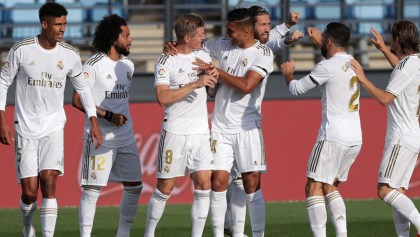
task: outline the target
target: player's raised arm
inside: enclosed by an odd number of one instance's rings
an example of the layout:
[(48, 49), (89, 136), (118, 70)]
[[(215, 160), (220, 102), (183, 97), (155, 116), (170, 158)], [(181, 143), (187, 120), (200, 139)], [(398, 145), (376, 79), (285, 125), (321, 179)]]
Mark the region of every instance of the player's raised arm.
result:
[(293, 60), (281, 64), (281, 70), (285, 78), (286, 83), (289, 87), (289, 91), (294, 95), (298, 95), (303, 94), (316, 87), (319, 84), (310, 76), (312, 75), (308, 75), (298, 80), (297, 81), (294, 77), (295, 64)]
[(378, 49), (382, 52), (389, 62), (393, 68), (398, 64), (399, 60), (397, 56), (393, 53), (391, 51), (386, 45), (381, 34), (374, 28), (372, 26), (371, 31), (371, 32), (373, 36), (370, 40), (375, 46)]
[(322, 32), (318, 29), (314, 27), (308, 27), (307, 30), (309, 36), (312, 42), (319, 48), (321, 48), (322, 40)]

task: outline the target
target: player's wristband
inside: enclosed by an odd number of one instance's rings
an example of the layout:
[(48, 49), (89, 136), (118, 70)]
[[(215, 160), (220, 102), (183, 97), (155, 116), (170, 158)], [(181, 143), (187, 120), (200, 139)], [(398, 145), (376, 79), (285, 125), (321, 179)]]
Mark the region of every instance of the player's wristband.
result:
[(104, 118), (108, 121), (111, 121), (113, 116), (113, 113), (110, 111), (106, 111), (105, 116), (104, 114)]

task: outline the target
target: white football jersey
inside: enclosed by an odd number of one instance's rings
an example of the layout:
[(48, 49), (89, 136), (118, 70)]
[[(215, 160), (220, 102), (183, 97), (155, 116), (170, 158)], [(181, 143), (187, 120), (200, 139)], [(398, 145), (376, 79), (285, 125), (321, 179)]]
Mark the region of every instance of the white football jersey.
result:
[[(124, 56), (118, 61), (111, 60), (106, 54), (102, 53), (96, 54), (86, 61), (83, 67), (83, 73), (84, 77), (92, 91), (96, 106), (117, 114), (123, 114), (127, 119), (127, 120), (124, 126), (119, 127), (103, 118), (98, 119), (99, 124), (103, 137), (103, 145), (112, 148), (126, 146), (134, 142), (134, 138), (133, 125), (129, 109), (129, 91), (134, 70), (134, 65), (131, 60)], [(90, 120), (86, 117), (85, 126), (85, 137), (90, 131), (91, 125)]]
[(71, 78), (73, 83), (75, 79), (79, 80), (82, 70), (82, 66), (78, 52), (74, 48), (67, 44), (62, 42), (58, 43), (56, 47), (50, 50), (46, 50), (39, 45), (37, 37), (33, 37), (24, 40), (16, 44), (11, 48), (1, 71), (0, 80), (0, 110), (5, 110), (7, 89), (16, 77), (15, 110), (14, 124), (16, 132), (22, 136), (29, 139), (37, 139), (64, 127), (66, 120), (63, 104), (64, 100), (64, 91), (67, 77)]
[(212, 131), (221, 133), (234, 134), (255, 128), (260, 127), (262, 119), (261, 114), (261, 106), (265, 91), (266, 82), (269, 75), (273, 70), (273, 54), (271, 49), (257, 41), (254, 46), (244, 49), (240, 48), (232, 44), (230, 39), (223, 38), (216, 41), (205, 41), (204, 46), (219, 62), (219, 68), (232, 75), (239, 77), (244, 77), (249, 69), (258, 73), (264, 78), (256, 88), (249, 94), (244, 94), (227, 85), (220, 84), (216, 94), (215, 103), (212, 119)]
[(397, 97), (387, 107), (387, 128), (385, 146), (396, 144), (404, 146), (417, 153), (420, 151), (420, 129), (419, 124), (420, 90), (420, 54), (408, 56), (401, 60), (394, 69), (389, 80), (386, 91)]
[[(206, 100), (207, 102), (207, 96), (205, 87), (196, 89), (183, 99), (177, 102), (165, 106), (164, 119), (162, 123), (162, 128), (171, 133), (180, 135), (195, 134), (209, 134), (208, 114)], [(206, 52), (202, 50), (198, 50), (188, 54), (179, 54), (175, 56), (163, 55), (158, 59), (155, 65), (155, 86), (160, 85), (167, 85), (172, 89), (177, 89), (190, 83), (198, 80), (199, 71), (192, 69), (197, 66), (192, 64), (195, 60), (195, 58), (199, 58), (206, 62), (211, 63), (211, 56)]]
[(322, 94), (322, 123), (318, 134), (317, 141), (324, 140), (337, 142), (349, 146), (362, 145), (362, 136), (359, 112), (360, 106), (359, 102), (360, 90), (360, 85), (356, 75), (350, 66), (350, 61), (354, 57), (344, 52), (342, 53), (337, 53), (332, 57), (326, 60), (320, 61), (307, 77), (311, 79), (313, 83), (317, 84)]

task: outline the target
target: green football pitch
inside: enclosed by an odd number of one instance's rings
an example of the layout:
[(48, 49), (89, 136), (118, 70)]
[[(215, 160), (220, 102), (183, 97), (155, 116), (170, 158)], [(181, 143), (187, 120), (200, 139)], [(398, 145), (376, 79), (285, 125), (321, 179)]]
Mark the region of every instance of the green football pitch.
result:
[[(378, 200), (346, 200), (349, 237), (387, 237), (396, 236), (392, 219), (392, 211), (390, 207), (383, 202)], [(280, 236), (289, 237), (297, 237), (312, 236), (306, 215), (305, 202), (278, 202), (276, 203), (267, 203), (266, 228), (265, 236), (274, 237)], [(190, 220), (190, 205), (167, 205), (163, 216), (157, 228), (156, 237), (185, 237), (190, 236), (191, 221)], [(96, 213), (92, 236), (103, 237), (114, 237), (117, 229), (119, 215), (119, 211), (118, 207), (98, 207)], [(55, 236), (60, 237), (75, 237), (79, 236), (78, 224), (78, 212), (77, 208), (60, 208), (56, 227)], [(20, 213), (18, 209), (4, 209), (0, 211), (0, 236), (9, 237), (22, 236), (22, 226), (20, 217)], [(136, 218), (132, 229), (131, 236), (143, 236), (147, 206), (139, 206)], [(34, 225), (37, 229), (37, 236), (42, 236), (40, 232), (39, 211), (38, 209), (34, 221)], [(208, 217), (203, 236), (212, 236), (210, 221)], [(335, 236), (333, 227), (329, 219), (327, 227), (328, 236)], [(249, 222), (248, 218), (245, 233), (251, 237), (251, 232)], [(416, 206), (420, 206), (420, 199), (414, 200)], [(415, 236), (414, 228), (411, 228), (411, 236)]]

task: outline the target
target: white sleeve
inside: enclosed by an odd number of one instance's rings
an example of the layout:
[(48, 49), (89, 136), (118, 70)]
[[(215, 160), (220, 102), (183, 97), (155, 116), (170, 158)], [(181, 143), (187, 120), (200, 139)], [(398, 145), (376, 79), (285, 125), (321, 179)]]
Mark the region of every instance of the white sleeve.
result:
[(70, 77), (70, 79), (75, 89), (80, 96), (81, 100), (87, 115), (89, 118), (93, 116), (93, 117), (97, 117), (96, 111), (96, 107), (94, 99), (90, 88), (88, 82), (89, 77), (84, 73), (82, 73), (82, 67), (80, 59), (80, 57), (76, 62), (74, 66), (75, 69), (81, 68), (78, 74), (73, 73), (74, 77)]
[(289, 91), (294, 95), (299, 95), (307, 92), (312, 89), (325, 83), (330, 80), (330, 74), (326, 67), (321, 62), (316, 65), (316, 66), (308, 75), (298, 80), (292, 80), (289, 85)]
[(259, 55), (256, 56), (255, 60), (248, 70), (252, 70), (257, 72), (263, 76), (264, 77), (268, 76), (273, 70), (273, 61), (274, 59), (272, 51), (267, 47), (264, 47)]
[(412, 83), (412, 81), (411, 77), (408, 72), (407, 72), (403, 70), (396, 70), (392, 73), (385, 91), (386, 91), (392, 94), (397, 97)]
[(290, 45), (286, 45), (284, 41), (285, 37), (285, 36), (290, 30), (290, 29), (286, 27), (285, 23), (282, 24), (277, 26), (270, 30), (268, 43), (266, 43), (267, 47), (268, 47), (273, 51), (274, 55), (278, 54), (281, 50), (283, 50)]
[(158, 85), (166, 85), (170, 86), (170, 72), (169, 68), (164, 65), (157, 63), (155, 65), (155, 70), (154, 74), (155, 78), (154, 86), (156, 87)]
[(289, 91), (294, 95), (298, 95), (303, 94), (316, 87), (317, 85), (310, 77), (310, 75), (308, 75), (298, 80), (292, 80), (289, 85)]
[(5, 111), (6, 102), (8, 89), (13, 82), (13, 81), (17, 74), (19, 69), (19, 65), (18, 58), (15, 54), (16, 52), (12, 49), (10, 49), (7, 58), (2, 67), (0, 74), (0, 110)]

